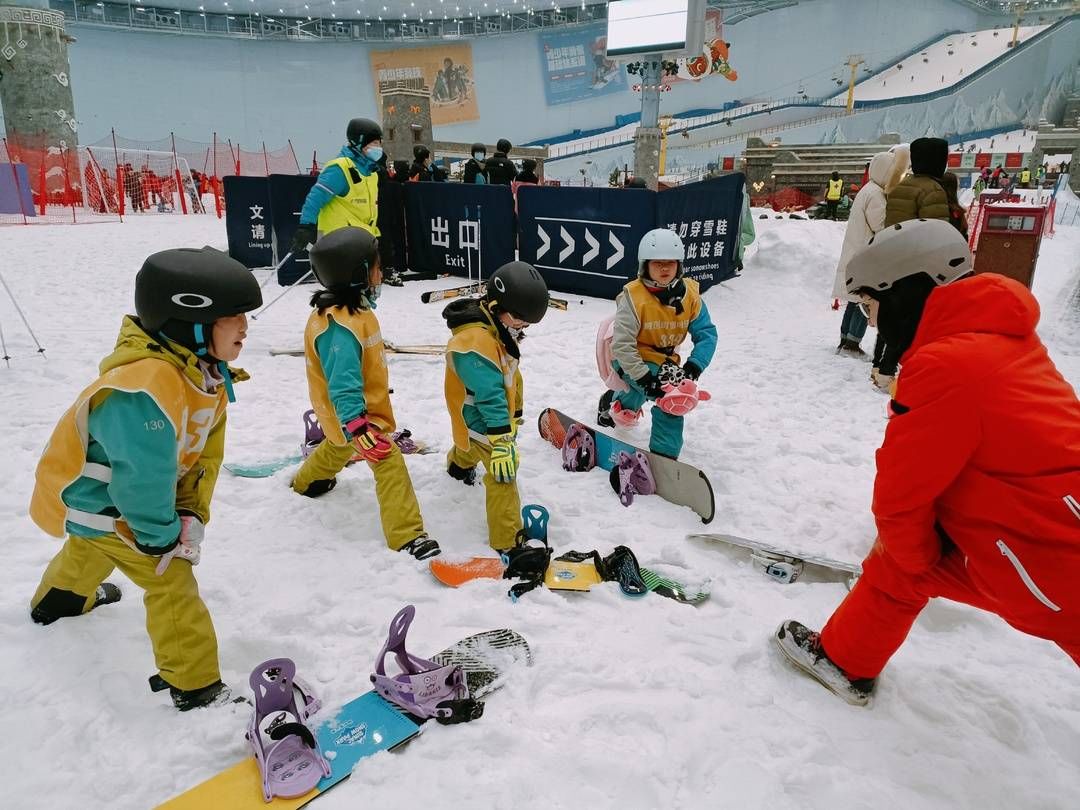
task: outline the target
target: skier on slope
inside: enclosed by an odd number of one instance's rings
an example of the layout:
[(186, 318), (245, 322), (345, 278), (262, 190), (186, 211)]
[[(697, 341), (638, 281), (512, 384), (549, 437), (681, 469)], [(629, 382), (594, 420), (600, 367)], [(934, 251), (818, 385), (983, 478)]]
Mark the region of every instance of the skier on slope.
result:
[[(632, 425), (642, 416), (641, 408), (647, 400), (655, 401), (664, 395), (662, 384), (667, 381), (676, 382), (684, 377), (697, 380), (712, 360), (717, 343), (717, 333), (696, 281), (683, 277), (684, 246), (678, 234), (668, 229), (655, 229), (645, 234), (638, 247), (639, 277), (626, 285), (616, 298), (616, 311), (611, 349), (614, 357), (613, 366), (631, 390), (617, 393), (608, 389), (599, 400), (597, 423), (606, 427), (615, 427), (612, 410), (619, 412), (626, 426)], [(684, 417), (667, 413), (653, 404), (650, 452), (676, 459), (682, 450)], [(688, 335), (694, 343), (690, 356), (681, 366), (677, 351)]]
[(31, 619), (45, 625), (121, 599), (120, 589), (103, 579), (116, 567), (144, 591), (146, 622), (159, 672), (150, 682), (155, 691), (168, 687), (174, 704), (180, 711), (228, 702), (231, 690), (220, 681), (216, 638), (210, 615), (200, 596), (194, 574), (223, 453), (226, 403), (234, 401), (232, 381), (248, 379), (245, 373), (226, 366), (239, 356), (248, 325), (245, 313), (262, 305), (259, 284), (245, 267), (217, 250), (170, 249), (149, 256), (135, 279), (135, 317), (125, 316), (114, 351), (101, 362), (101, 376), (81, 393), (58, 423), (39, 462), (29, 514), (47, 534), (68, 539), (46, 570), (31, 603)]
[(323, 236), (309, 251), (312, 269), (323, 288), (311, 296), (312, 311), (305, 330), (305, 352), (309, 392), (312, 406), (326, 437), (303, 463), (291, 484), (294, 491), (309, 497), (319, 497), (336, 487), (336, 476), (358, 452), (373, 470), (383, 532), (389, 547), (422, 560), (440, 554), (439, 544), (426, 534), (416, 496), (401, 452), (390, 436), (396, 427), (390, 400), (385, 348), (374, 309), (381, 281), (377, 239), (363, 228), (343, 227)]
[(447, 474), (469, 486), (475, 484), (477, 462), (482, 462), (486, 470), (484, 480), (490, 546), (499, 551), (512, 549), (521, 526), (521, 505), (516, 483), (519, 462), (516, 441), (517, 428), (523, 412), (523, 383), (519, 368), (520, 345), (525, 327), (540, 321), (546, 313), (549, 299), (546, 283), (537, 270), (527, 263), (516, 261), (501, 266), (489, 279), (484, 300), (466, 299), (451, 302), (442, 313), (452, 334), (447, 346), (445, 384), (446, 403), (451, 419), (453, 443), (447, 457)]
[(991, 611), (1021, 631), (1055, 642), (1080, 665), (1080, 430), (1080, 404), (1073, 389), (1055, 368), (1035, 331), (1040, 308), (1023, 285), (994, 273), (970, 277), (971, 257), (965, 240), (947, 221), (914, 219), (885, 229), (847, 264), (847, 290), (866, 306), (871, 323), (904, 350), (883, 445), (878, 451), (873, 507), (878, 536), (855, 585), (819, 634), (790, 619), (781, 625), (775, 638), (781, 651), (800, 668), (853, 705), (868, 704), (881, 670), (902, 643), (930, 598), (941, 597)]

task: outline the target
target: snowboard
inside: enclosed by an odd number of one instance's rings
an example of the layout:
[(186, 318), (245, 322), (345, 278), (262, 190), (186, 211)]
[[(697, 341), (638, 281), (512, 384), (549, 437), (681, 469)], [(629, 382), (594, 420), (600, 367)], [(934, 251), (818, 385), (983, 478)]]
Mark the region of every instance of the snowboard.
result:
[[(411, 345), (397, 344), (384, 340), (384, 347), (387, 352), (394, 354), (406, 354), (443, 355), (445, 351), (445, 345), (431, 344), (417, 344)], [(303, 357), (305, 353), (304, 347), (293, 348), (280, 347), (269, 349), (269, 355), (274, 356), (292, 356)]]
[(732, 535), (699, 533), (688, 534), (686, 538), (726, 544), (731, 547), (748, 550), (752, 561), (761, 566), (767, 575), (781, 582), (789, 583), (801, 580), (812, 581), (839, 582), (851, 587), (861, 574), (861, 566), (811, 554), (807, 554)]
[[(456, 287), (430, 291), (421, 294), (421, 303), (431, 303), (453, 298), (486, 294), (486, 282), (484, 283), (473, 283)], [(564, 299), (549, 297), (548, 306), (552, 308), (567, 311), (569, 302)]]
[[(476, 557), (466, 561), (452, 561), (436, 558), (429, 563), (431, 574), (442, 584), (455, 588), (478, 579), (502, 579), (505, 568), (502, 559), (495, 557)], [(685, 604), (699, 604), (709, 598), (710, 593), (705, 587), (691, 588), (642, 566), (640, 572), (649, 591)], [(589, 588), (569, 587), (565, 584), (568, 580), (567, 572), (577, 572), (579, 566), (588, 566), (593, 571), (580, 579), (581, 583), (594, 579), (589, 585), (596, 584), (601, 581), (593, 562), (575, 563), (554, 559), (550, 563), (544, 585), (551, 590), (588, 590)], [(555, 575), (551, 574), (552, 566), (559, 566)]]
[(641, 452), (647, 456), (656, 485), (658, 496), (674, 504), (689, 507), (699, 515), (703, 523), (707, 524), (714, 518), (715, 502), (711, 484), (703, 472), (691, 465), (643, 450), (573, 419), (555, 409), (547, 408), (542, 411), (538, 419), (538, 428), (541, 436), (556, 447), (561, 449), (567, 430), (575, 423), (579, 424), (592, 435), (596, 446), (597, 465), (608, 472), (616, 465), (619, 451), (630, 453)]
[[(226, 470), (235, 476), (245, 478), (265, 478), (270, 477), (281, 470), (300, 463), (304, 460), (302, 454), (296, 454), (262, 462), (247, 464), (226, 463), (223, 465)], [(405, 455), (423, 455), (437, 452), (436, 449), (421, 441), (411, 440), (417, 449)], [(363, 460), (360, 456), (356, 456), (348, 463), (351, 464)], [(392, 435), (395, 439), (400, 431)]]
[[(422, 731), (423, 721), (397, 708), (372, 690), (340, 707), (336, 713), (324, 719), (318, 713), (312, 720), (319, 724), (313, 731), (331, 767), (331, 775), (322, 779), (314, 791), (297, 798), (276, 798), (268, 803), (264, 802), (258, 765), (251, 756), (159, 806), (157, 810), (260, 810), (289, 810), (306, 806), (328, 790), (348, 778), (359, 761), (380, 751), (396, 749), (414, 738)], [(500, 629), (469, 636), (430, 658), (440, 665), (462, 665), (471, 697), (480, 697), (500, 687), (503, 678), (514, 665), (531, 665), (531, 651), (524, 638), (512, 630)]]

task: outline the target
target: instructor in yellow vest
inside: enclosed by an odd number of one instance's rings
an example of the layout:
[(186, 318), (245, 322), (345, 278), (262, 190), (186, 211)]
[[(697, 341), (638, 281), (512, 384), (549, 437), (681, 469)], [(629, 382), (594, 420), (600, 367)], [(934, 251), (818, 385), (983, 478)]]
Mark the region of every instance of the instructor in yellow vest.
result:
[(341, 150), (338, 157), (326, 163), (305, 200), (291, 247), (293, 252), (303, 251), (316, 242), (317, 237), (347, 226), (360, 227), (378, 238), (378, 164), (383, 155), (381, 126), (369, 119), (357, 118), (349, 122), (347, 128), (347, 143)]
[(837, 218), (837, 210), (838, 204), (843, 194), (843, 181), (838, 172), (833, 171), (831, 177), (828, 182), (828, 186), (826, 194), (826, 199), (827, 217), (835, 221)]
[(211, 248), (166, 250), (149, 256), (135, 279), (135, 317), (125, 316), (114, 351), (100, 363), (101, 376), (81, 393), (56, 426), (39, 462), (29, 515), (44, 532), (67, 541), (48, 566), (31, 601), (31, 618), (42, 626), (120, 600), (120, 588), (103, 580), (116, 568), (144, 591), (146, 622), (159, 672), (150, 679), (154, 692), (169, 688), (174, 705), (182, 711), (229, 701), (231, 692), (220, 680), (216, 635), (194, 577), (212, 496), (223, 456), (226, 404), (233, 399), (233, 382), (248, 376), (226, 365), (238, 357), (246, 334), (246, 313), (262, 305), (260, 285), (242, 264)]

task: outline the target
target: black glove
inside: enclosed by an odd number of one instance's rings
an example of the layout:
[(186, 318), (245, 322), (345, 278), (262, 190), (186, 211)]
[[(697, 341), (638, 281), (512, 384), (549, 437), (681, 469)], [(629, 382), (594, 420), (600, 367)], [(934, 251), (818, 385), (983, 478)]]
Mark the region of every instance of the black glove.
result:
[(654, 400), (662, 397), (664, 393), (661, 387), (660, 379), (651, 371), (635, 381), (636, 385), (641, 389), (648, 399)]
[(688, 360), (682, 367), (683, 371), (687, 377), (697, 382), (703, 370), (697, 366), (694, 362)]
[(297, 228), (294, 234), (291, 246), (291, 252), (296, 253), (306, 251), (309, 244), (314, 244), (317, 239), (317, 229), (315, 225), (301, 223)]

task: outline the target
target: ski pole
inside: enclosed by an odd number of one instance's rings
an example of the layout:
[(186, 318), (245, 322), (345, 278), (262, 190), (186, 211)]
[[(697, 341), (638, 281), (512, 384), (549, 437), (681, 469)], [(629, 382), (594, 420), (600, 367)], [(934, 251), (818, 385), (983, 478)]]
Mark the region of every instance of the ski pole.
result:
[(2, 274), (0, 274), (0, 282), (9, 296), (18, 314), (34, 342), (37, 348), (38, 353), (44, 354), (45, 350), (41, 345), (31, 327), (23, 311), (7, 283)]
[(483, 278), (482, 259), (482, 255), (481, 251), (482, 241), (481, 210), (481, 207), (478, 203), (477, 208), (477, 242), (478, 264), (478, 283), (482, 283)]
[[(281, 261), (275, 266), (268, 267), (272, 271), (260, 285), (260, 289), (263, 289), (269, 283), (270, 279), (274, 278), (278, 272), (289, 260), (293, 255), (293, 251), (289, 251)], [(266, 268), (257, 268), (260, 269), (268, 269)]]
[[(471, 249), (466, 242), (467, 275), (470, 285), (473, 283), (472, 278), (471, 255)], [(465, 206), (465, 223), (468, 224), (469, 220), (469, 215), (468, 206)]]
[(284, 289), (281, 293), (264, 306), (259, 312), (252, 315), (252, 320), (258, 320), (259, 316), (266, 312), (270, 307), (298, 285), (304, 282), (314, 274), (314, 269), (309, 269), (306, 273)]

